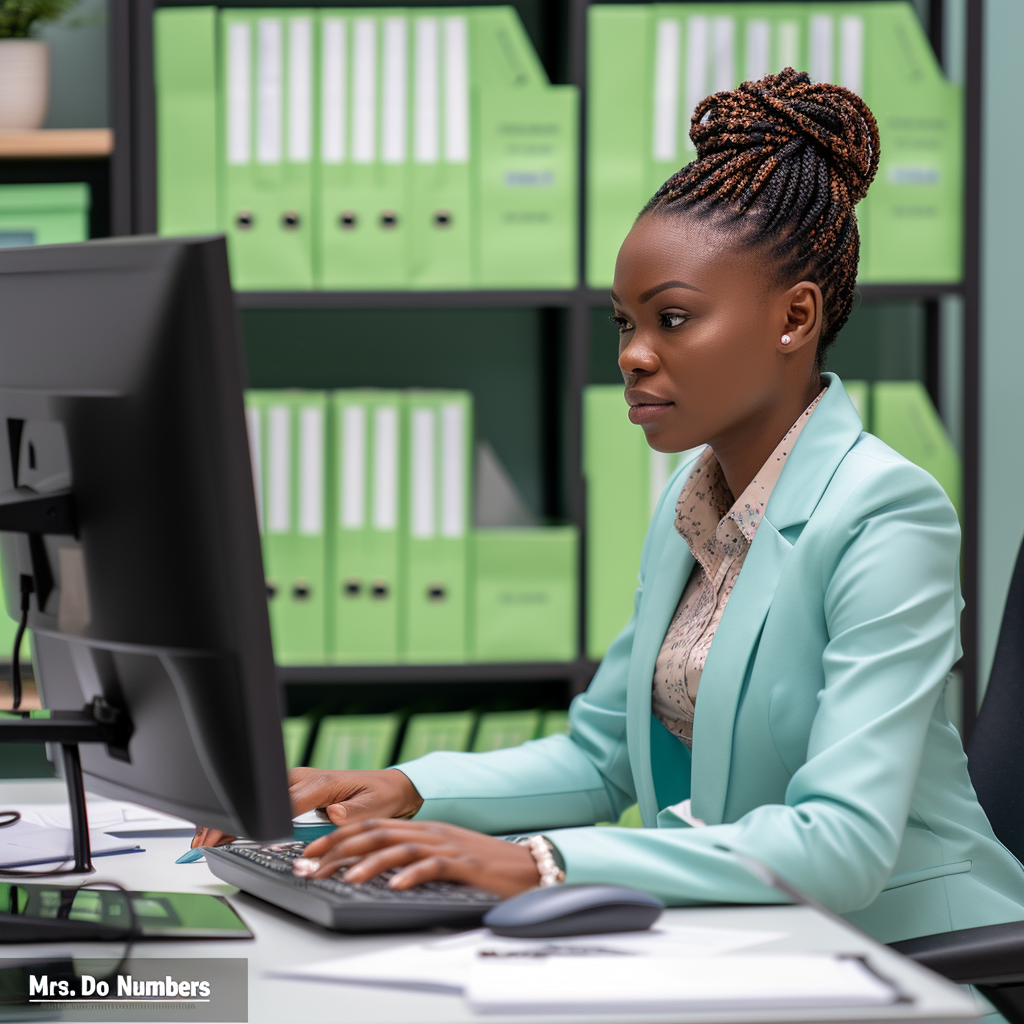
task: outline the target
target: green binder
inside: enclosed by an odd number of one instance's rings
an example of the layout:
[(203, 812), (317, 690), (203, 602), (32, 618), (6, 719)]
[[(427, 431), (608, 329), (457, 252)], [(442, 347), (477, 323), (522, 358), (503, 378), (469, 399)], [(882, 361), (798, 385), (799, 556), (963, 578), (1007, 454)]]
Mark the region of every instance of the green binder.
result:
[(486, 752), (520, 745), (537, 737), (541, 726), (541, 712), (536, 709), (525, 711), (504, 711), (481, 714), (472, 748), (474, 752)]
[(469, 611), (469, 535), (473, 433), (471, 395), (462, 391), (412, 391), (407, 394), (407, 447), (404, 457), (406, 507), (404, 517), (406, 572), (403, 607), (405, 636), (403, 660), (412, 663), (462, 662), (468, 657), (467, 619)]
[(384, 769), (391, 763), (401, 718), (398, 714), (360, 715), (328, 716), (321, 719), (310, 759), (310, 767), (337, 770), (341, 769), (360, 770)]
[(157, 118), (157, 199), (158, 231), (165, 235), (209, 234), (220, 230), (218, 199), (217, 61), (217, 10), (212, 7), (158, 8), (154, 13), (154, 54)]
[(577, 627), (578, 531), (572, 526), (545, 528), (476, 530), (473, 535), (474, 612), (473, 619), (473, 657), (479, 661), (570, 661), (577, 656)]
[(409, 718), (397, 763), (407, 762), (434, 751), (468, 751), (477, 715), (471, 711), (457, 712), (423, 713), (414, 715)]
[(286, 765), (289, 769), (296, 767), (304, 766), (313, 731), (313, 719), (308, 715), (285, 718), (282, 722), (282, 730), (284, 745)]
[(960, 458), (923, 384), (918, 381), (881, 381), (874, 384), (872, 399), (872, 432), (906, 458), (927, 471), (940, 483), (959, 515), (962, 509), (962, 484)]
[(570, 728), (568, 711), (551, 710), (544, 714), (539, 734), (540, 737), (544, 737), (563, 734), (569, 734)]
[(452, 14), (460, 10), (467, 12), (470, 19), (471, 55), (470, 76), (473, 88), (496, 88), (548, 86), (549, 80), (516, 9), (510, 5), (448, 9)]
[(313, 84), (316, 80), (315, 19), (309, 9), (267, 9), (253, 10), (227, 9), (221, 13), (222, 71), (223, 220), (227, 230), (233, 285), (240, 289), (309, 289), (313, 287), (313, 194), (312, 163), (317, 122)]
[(333, 570), (329, 605), (332, 661), (351, 664), (392, 663), (398, 661), (400, 642), (401, 574), (399, 517), (402, 505), (400, 458), (403, 401), (399, 392), (367, 390), (340, 390), (331, 397), (332, 458), (333, 462), (331, 516)]
[(276, 661), (280, 664), (320, 664), (326, 660), (326, 603), (325, 496), (324, 492), (326, 397), (322, 392), (280, 391), (250, 391), (246, 395), (250, 442), (257, 486), (271, 629)]
[(404, 9), (353, 9), (321, 11), (322, 76), (321, 85), (322, 131), (319, 150), (319, 281), (324, 288), (403, 289), (409, 286), (409, 105), (412, 97), (408, 79), (409, 50), (408, 21)]
[(0, 248), (40, 244), (51, 244), (84, 241), (88, 237), (89, 188), (85, 183), (54, 184), (0, 185)]
[(577, 282), (577, 119), (578, 91), (569, 85), (552, 87), (482, 90), (477, 94), (474, 124), (479, 145), (476, 151), (476, 197), (474, 205), (477, 286), (488, 288), (571, 288)]

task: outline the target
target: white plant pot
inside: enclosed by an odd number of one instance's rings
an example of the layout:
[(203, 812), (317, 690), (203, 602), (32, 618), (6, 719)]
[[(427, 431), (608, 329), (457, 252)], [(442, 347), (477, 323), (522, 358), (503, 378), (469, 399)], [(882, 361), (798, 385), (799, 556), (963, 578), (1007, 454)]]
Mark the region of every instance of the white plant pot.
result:
[(46, 119), (49, 89), (49, 48), (47, 42), (31, 39), (0, 39), (0, 129), (15, 129), (28, 130), (40, 128)]

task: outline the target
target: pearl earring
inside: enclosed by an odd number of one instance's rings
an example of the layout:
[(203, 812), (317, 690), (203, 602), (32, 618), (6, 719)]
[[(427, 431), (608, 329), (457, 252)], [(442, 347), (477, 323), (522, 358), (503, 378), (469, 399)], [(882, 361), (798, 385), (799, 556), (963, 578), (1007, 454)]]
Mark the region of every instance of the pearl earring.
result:
[(792, 339), (789, 334), (784, 334), (781, 339), (781, 343), (783, 346), (787, 346), (791, 343)]

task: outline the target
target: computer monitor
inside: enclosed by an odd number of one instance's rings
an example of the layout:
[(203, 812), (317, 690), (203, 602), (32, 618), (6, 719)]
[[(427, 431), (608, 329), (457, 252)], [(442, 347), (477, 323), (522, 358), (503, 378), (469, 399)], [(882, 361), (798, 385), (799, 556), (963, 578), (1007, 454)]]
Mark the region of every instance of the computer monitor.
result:
[[(241, 350), (223, 237), (190, 239), (131, 238), (0, 250), (0, 502), (5, 532), (0, 533), (0, 559), (7, 612), (17, 619), (26, 579), (35, 672), (44, 708), (79, 712), (99, 696), (131, 726), (126, 742), (82, 744), (80, 754), (85, 783), (95, 793), (138, 802), (237, 835), (268, 841), (291, 834), (278, 686), (275, 677), (244, 411)], [(39, 498), (74, 521), (65, 530), (39, 525)]]

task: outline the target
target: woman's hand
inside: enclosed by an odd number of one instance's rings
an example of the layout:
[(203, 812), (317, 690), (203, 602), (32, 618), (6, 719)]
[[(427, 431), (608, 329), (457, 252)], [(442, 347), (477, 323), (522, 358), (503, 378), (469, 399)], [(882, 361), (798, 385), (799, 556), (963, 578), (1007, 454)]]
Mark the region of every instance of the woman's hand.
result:
[(439, 880), (469, 884), (506, 898), (536, 886), (540, 879), (536, 863), (527, 847), (441, 822), (368, 819), (351, 823), (307, 845), (303, 858), (295, 862), (295, 874), (312, 878), (326, 878), (342, 867), (349, 867), (341, 877), (343, 881), (353, 883), (364, 882), (391, 868), (402, 869), (387, 882), (394, 889), (407, 889), (427, 881)]
[[(423, 800), (408, 777), (396, 769), (353, 771), (337, 771), (295, 767), (289, 773), (289, 790), (293, 817), (322, 806), (333, 824), (341, 825), (368, 817), (410, 818), (422, 807)], [(213, 829), (198, 827), (191, 847), (224, 845), (233, 841), (234, 837)]]

